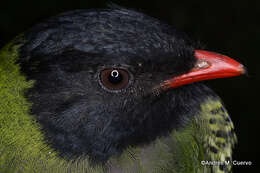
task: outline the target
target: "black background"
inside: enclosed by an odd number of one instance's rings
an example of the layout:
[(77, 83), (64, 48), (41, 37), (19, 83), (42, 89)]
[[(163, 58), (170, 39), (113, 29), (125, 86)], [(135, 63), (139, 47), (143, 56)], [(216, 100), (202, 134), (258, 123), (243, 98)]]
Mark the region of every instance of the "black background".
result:
[[(139, 10), (168, 23), (187, 33), (194, 39), (200, 40), (206, 47), (209, 50), (221, 53), (229, 56), (241, 62), (247, 67), (249, 75), (247, 76), (215, 80), (204, 82), (216, 91), (224, 101), (234, 123), (239, 142), (236, 146), (234, 156), (234, 160), (245, 161), (253, 161), (253, 166), (234, 166), (234, 172), (256, 172), (257, 161), (256, 159), (259, 152), (259, 146), (256, 142), (260, 136), (258, 116), (260, 116), (258, 112), (260, 104), (259, 89), (260, 56), (259, 52), (260, 48), (260, 16), (258, 11), (260, 10), (260, 1), (233, 0), (217, 1), (210, 1), (204, 0), (190, 1), (184, 0), (180, 1), (168, 0), (132, 1), (120, 0), (114, 0), (118, 5)], [(52, 0), (39, 1), (35, 0), (10, 0), (0, 3), (0, 48), (18, 34), (24, 31), (40, 21), (54, 15), (67, 11), (77, 9), (100, 8), (105, 7), (108, 1), (103, 0), (82, 0), (64, 1), (60, 0), (56, 1)]]

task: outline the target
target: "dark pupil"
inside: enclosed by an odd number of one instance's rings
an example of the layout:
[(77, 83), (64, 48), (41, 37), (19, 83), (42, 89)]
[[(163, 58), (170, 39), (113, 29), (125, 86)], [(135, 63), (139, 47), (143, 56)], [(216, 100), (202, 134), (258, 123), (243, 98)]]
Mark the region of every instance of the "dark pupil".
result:
[(121, 73), (116, 70), (113, 70), (108, 77), (108, 79), (111, 83), (116, 84), (120, 83), (123, 79), (122, 75), (121, 74)]

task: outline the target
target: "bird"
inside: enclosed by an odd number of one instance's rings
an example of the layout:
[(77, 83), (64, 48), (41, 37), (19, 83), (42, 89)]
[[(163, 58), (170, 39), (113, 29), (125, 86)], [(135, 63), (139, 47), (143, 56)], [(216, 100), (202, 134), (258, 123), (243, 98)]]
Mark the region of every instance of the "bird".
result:
[(224, 55), (202, 49), (201, 45), (191, 39), (185, 33), (166, 23), (136, 10), (121, 8), (113, 8), (78, 10), (70, 11), (50, 18), (37, 24), (18, 36), (0, 50), (0, 172), (9, 173), (33, 172), (42, 173), (124, 173), (128, 172), (135, 173), (226, 173), (232, 171), (232, 150), (237, 141), (233, 123), (220, 97), (212, 90), (200, 81), (220, 78), (238, 76), (245, 73), (245, 67), (238, 62)]

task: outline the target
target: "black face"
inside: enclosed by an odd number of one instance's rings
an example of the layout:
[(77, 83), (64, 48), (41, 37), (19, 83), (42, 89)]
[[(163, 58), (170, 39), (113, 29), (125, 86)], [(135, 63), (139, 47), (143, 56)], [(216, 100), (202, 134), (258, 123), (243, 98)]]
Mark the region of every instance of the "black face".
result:
[(106, 161), (110, 156), (118, 154), (128, 146), (140, 145), (151, 142), (157, 137), (165, 135), (173, 129), (182, 125), (198, 110), (199, 102), (203, 95), (211, 93), (208, 89), (202, 86), (192, 85), (179, 88), (169, 91), (162, 91), (159, 86), (165, 80), (189, 71), (193, 67), (195, 62), (193, 45), (184, 34), (177, 31), (173, 28), (145, 15), (132, 11), (125, 10), (107, 9), (109, 10), (79, 11), (71, 12), (51, 19), (32, 28), (24, 37), (27, 41), (21, 49), (22, 58), (20, 60), (23, 72), (31, 79), (36, 80), (35, 87), (28, 92), (28, 97), (33, 103), (32, 113), (41, 125), (48, 141), (57, 150), (66, 158), (72, 158), (82, 155), (87, 155), (95, 161)]

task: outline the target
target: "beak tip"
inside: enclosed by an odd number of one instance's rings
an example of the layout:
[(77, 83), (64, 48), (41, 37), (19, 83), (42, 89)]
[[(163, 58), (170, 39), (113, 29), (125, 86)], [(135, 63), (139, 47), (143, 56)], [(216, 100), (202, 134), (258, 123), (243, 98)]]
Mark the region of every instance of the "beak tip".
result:
[(247, 75), (248, 73), (247, 69), (244, 65), (240, 64), (239, 68), (240, 70), (238, 71), (240, 71), (242, 75)]

